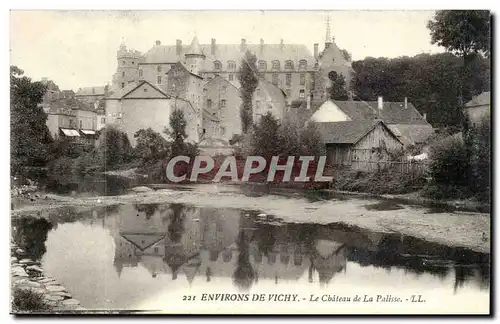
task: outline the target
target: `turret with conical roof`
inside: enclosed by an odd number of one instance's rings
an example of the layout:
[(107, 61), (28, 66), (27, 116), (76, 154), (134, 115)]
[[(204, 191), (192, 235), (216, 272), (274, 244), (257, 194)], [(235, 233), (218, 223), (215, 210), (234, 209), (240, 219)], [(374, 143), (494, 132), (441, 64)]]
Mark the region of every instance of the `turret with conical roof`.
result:
[(206, 57), (203, 52), (199, 43), (197, 36), (196, 35), (193, 39), (189, 48), (186, 52), (185, 56), (187, 68), (188, 68), (190, 72), (198, 75), (200, 71), (204, 68), (205, 59)]

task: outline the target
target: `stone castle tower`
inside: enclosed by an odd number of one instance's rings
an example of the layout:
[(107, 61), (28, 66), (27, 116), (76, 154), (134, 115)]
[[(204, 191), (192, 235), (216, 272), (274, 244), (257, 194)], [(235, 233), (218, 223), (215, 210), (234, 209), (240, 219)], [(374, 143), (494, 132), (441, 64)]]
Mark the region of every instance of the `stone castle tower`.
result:
[(128, 50), (123, 42), (122, 43), (117, 52), (117, 70), (113, 76), (113, 80), (112, 84), (113, 88), (124, 88), (128, 83), (133, 82), (143, 77), (139, 75), (139, 67), (138, 69), (139, 62), (142, 57), (142, 53), (138, 51), (134, 50)]
[(206, 56), (204, 54), (202, 50), (197, 37), (195, 36), (193, 39), (189, 49), (185, 55), (185, 62), (187, 67), (190, 71), (192, 73), (199, 75), (204, 68)]

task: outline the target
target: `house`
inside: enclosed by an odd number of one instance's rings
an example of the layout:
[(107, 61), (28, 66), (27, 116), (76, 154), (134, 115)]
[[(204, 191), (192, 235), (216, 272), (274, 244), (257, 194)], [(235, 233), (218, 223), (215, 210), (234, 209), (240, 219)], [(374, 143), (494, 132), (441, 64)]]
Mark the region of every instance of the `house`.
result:
[(89, 87), (79, 88), (75, 95), (76, 99), (86, 103), (93, 104), (100, 100), (102, 100), (106, 95), (108, 90), (108, 86), (97, 86), (93, 87)]
[(406, 100), (403, 102), (384, 102), (381, 96), (378, 101), (348, 101), (328, 100), (323, 103), (315, 113), (311, 116), (311, 120), (318, 122), (364, 121), (372, 121), (378, 119), (382, 120), (387, 127), (406, 145), (424, 144), (427, 138), (433, 134), (434, 130), (430, 124), (426, 121), (425, 114), (422, 116), (414, 106)]
[(305, 125), (307, 122), (323, 103), (323, 101), (311, 100), (311, 97), (307, 97), (307, 100), (293, 100), (287, 108), (285, 114), (285, 120), (291, 121), (300, 125)]
[(470, 101), (466, 103), (464, 109), (468, 116), (469, 122), (473, 125), (477, 125), (481, 123), (485, 118), (490, 117), (491, 111), (491, 95), (490, 91), (482, 93), (474, 98)]
[[(205, 115), (203, 119), (203, 126), (205, 137), (219, 138), (227, 142), (232, 138), (234, 134), (241, 134), (241, 126), (240, 111), (241, 101), (239, 89), (222, 77), (217, 76), (203, 86), (203, 106)], [(215, 118), (220, 122), (218, 130), (214, 132), (210, 132), (210, 125)]]
[(173, 111), (177, 109), (181, 109), (187, 122), (187, 127), (186, 131), (188, 136), (187, 140), (193, 142), (198, 142), (198, 128), (200, 125), (197, 112), (193, 107), (189, 101), (179, 98), (174, 98), (155, 86), (144, 80), (143, 81), (130, 83), (124, 88), (113, 91), (109, 96), (105, 98), (106, 124), (113, 125), (126, 133), (131, 144), (134, 146), (136, 141), (134, 135), (138, 130), (143, 129), (151, 128), (155, 131), (165, 136), (164, 132), (165, 128), (169, 128), (170, 116)]
[(343, 165), (350, 166), (356, 169), (365, 170), (371, 170), (373, 163), (393, 160), (390, 153), (403, 149), (403, 144), (388, 126), (382, 120), (352, 120), (354, 121), (332, 122), (325, 122), (317, 123), (318, 129), (321, 134), (327, 150), (327, 163), (331, 165)]
[(254, 93), (253, 98), (253, 121), (257, 123), (263, 115), (266, 115), (269, 111), (275, 117), (280, 120), (283, 120), (286, 111), (287, 101), (287, 96), (285, 92), (281, 88), (269, 81), (264, 78), (259, 78), (258, 85)]

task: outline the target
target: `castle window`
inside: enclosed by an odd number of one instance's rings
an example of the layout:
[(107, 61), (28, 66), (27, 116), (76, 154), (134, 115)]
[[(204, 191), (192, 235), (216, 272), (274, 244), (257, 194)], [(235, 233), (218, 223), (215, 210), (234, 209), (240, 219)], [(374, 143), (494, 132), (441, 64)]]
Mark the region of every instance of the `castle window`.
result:
[(161, 84), (162, 79), (161, 76), (157, 76), (157, 84)]
[(212, 103), (211, 99), (208, 99), (207, 102), (207, 108), (210, 109), (211, 109), (212, 105)]
[(263, 60), (260, 60), (258, 63), (258, 69), (262, 71), (265, 71), (267, 68), (267, 62)]
[(226, 106), (226, 100), (221, 100), (221, 108), (225, 108)]
[(134, 61), (132, 61), (132, 65), (134, 65)]
[(291, 89), (287, 89), (285, 92), (287, 97), (290, 97), (291, 95)]
[(285, 69), (291, 70), (294, 69), (294, 65), (293, 61), (289, 60), (285, 62)]
[(220, 135), (223, 136), (225, 135), (225, 127), (221, 127), (220, 130)]
[(161, 65), (158, 65), (157, 67), (157, 71), (160, 72), (162, 71), (162, 69)]
[(272, 69), (275, 70), (279, 70), (280, 68), (280, 62), (278, 60), (274, 60), (273, 62), (272, 60)]
[(292, 74), (288, 73), (286, 75), (286, 85), (289, 86), (291, 85), (292, 79)]
[(125, 87), (125, 83), (123, 81), (121, 84), (121, 88), (124, 88)]
[(158, 253), (159, 252), (159, 248), (157, 247), (155, 247), (154, 250), (155, 253)]
[(218, 61), (215, 61), (214, 64), (214, 70), (218, 71), (222, 69), (221, 68), (222, 64)]
[(307, 76), (303, 73), (301, 73), (300, 76), (300, 85), (305, 85), (306, 77)]
[(127, 63), (124, 61), (122, 61), (122, 64), (125, 65)]
[(278, 73), (273, 73), (272, 76), (272, 82), (274, 85), (278, 85), (279, 77)]
[(233, 81), (234, 79), (234, 74), (229, 74), (228, 79), (230, 80), (228, 81)]
[(307, 61), (305, 60), (300, 60), (299, 63), (299, 68), (300, 70), (304, 70), (307, 69)]
[(234, 61), (228, 61), (228, 70), (234, 70), (236, 67), (236, 65)]
[(299, 92), (299, 98), (303, 99), (304, 97), (305, 99), (305, 90), (301, 89)]
[(139, 77), (143, 77), (143, 71), (141, 68), (139, 71)]
[(259, 111), (260, 109), (260, 101), (256, 101), (256, 111)]
[(80, 129), (84, 127), (83, 126), (82, 120), (79, 121)]
[(125, 77), (125, 71), (122, 71), (122, 77)]
[(101, 117), (101, 124), (105, 124), (105, 117)]

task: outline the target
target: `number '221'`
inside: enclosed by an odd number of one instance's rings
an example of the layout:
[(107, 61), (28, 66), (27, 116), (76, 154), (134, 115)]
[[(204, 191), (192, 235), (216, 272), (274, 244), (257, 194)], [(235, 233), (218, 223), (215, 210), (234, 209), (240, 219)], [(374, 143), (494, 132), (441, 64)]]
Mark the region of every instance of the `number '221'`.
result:
[(184, 295), (183, 297), (183, 301), (194, 301), (196, 296)]

